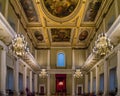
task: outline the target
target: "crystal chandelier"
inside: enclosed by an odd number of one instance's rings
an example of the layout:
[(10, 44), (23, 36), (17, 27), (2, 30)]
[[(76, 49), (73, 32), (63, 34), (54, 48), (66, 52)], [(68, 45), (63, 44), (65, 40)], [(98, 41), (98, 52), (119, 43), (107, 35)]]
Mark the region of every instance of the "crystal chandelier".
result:
[(74, 72), (74, 77), (79, 78), (83, 76), (82, 71), (81, 73), (80, 69), (76, 69), (75, 74)]
[(41, 78), (44, 78), (48, 76), (47, 71), (46, 73), (46, 69), (42, 69), (39, 75)]
[(97, 55), (98, 56), (104, 56), (108, 53), (113, 49), (113, 45), (112, 45), (110, 40), (105, 33), (101, 33), (101, 35), (100, 33), (96, 42), (95, 40), (95, 45), (93, 49), (93, 53)]
[(14, 54), (20, 57), (24, 56), (28, 51), (29, 53), (29, 48), (27, 46), (27, 42), (25, 40), (24, 36), (20, 34), (17, 34), (13, 40), (12, 41), (12, 42), (9, 47), (10, 51)]

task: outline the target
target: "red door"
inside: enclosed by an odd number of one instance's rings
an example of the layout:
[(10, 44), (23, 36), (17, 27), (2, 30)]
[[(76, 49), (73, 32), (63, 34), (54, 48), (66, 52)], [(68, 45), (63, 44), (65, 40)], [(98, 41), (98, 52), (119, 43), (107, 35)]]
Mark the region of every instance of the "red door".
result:
[(81, 95), (82, 91), (82, 89), (79, 85), (78, 90), (78, 95)]
[(41, 93), (39, 94), (44, 95), (44, 86), (41, 86), (40, 89), (40, 90)]

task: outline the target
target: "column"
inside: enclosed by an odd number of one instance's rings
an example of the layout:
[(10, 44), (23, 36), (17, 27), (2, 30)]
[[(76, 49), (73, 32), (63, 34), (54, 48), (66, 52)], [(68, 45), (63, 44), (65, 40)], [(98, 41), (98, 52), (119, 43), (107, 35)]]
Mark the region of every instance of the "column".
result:
[(75, 79), (73, 75), (72, 76), (72, 96), (75, 96)]
[(90, 75), (90, 93), (93, 93), (93, 72), (91, 70)]
[(34, 74), (34, 88), (36, 94), (38, 91), (38, 75), (36, 74)]
[(30, 92), (32, 92), (32, 71), (30, 71)]
[(104, 61), (104, 92), (103, 96), (109, 96), (108, 91), (108, 85), (109, 81), (108, 83), (109, 79), (108, 72), (108, 66), (106, 58)]
[(117, 91), (117, 95), (115, 96), (120, 96), (120, 50), (118, 50), (117, 55), (117, 72), (116, 70), (117, 74), (117, 82), (118, 86)]
[(85, 93), (88, 93), (88, 74), (85, 74)]
[(50, 50), (48, 50), (48, 58), (47, 69), (50, 69)]
[(99, 90), (99, 78), (100, 80), (99, 75), (99, 66), (96, 66), (96, 96), (98, 94)]
[(50, 96), (50, 73), (47, 78), (47, 96)]
[(5, 50), (1, 50), (0, 54), (1, 52), (0, 60), (1, 58), (0, 63), (0, 72), (1, 70), (0, 74), (1, 78), (0, 83), (0, 91), (2, 94), (6, 94), (6, 70), (7, 72), (6, 67), (6, 51)]
[(23, 88), (25, 93), (26, 93), (27, 83), (27, 68), (24, 64), (24, 68), (23, 72), (24, 70), (23, 75)]
[[(75, 96), (75, 83), (74, 72), (72, 75), (72, 96)], [(73, 48), (72, 53), (72, 69), (75, 70), (75, 52)]]
[(5, 0), (6, 2), (5, 7), (5, 11), (4, 15), (7, 20), (8, 18), (8, 10), (9, 0)]
[(19, 84), (18, 86), (19, 82), (18, 84), (19, 78), (19, 60), (20, 59), (16, 58), (16, 63), (14, 65), (14, 81), (15, 91), (15, 95), (18, 95), (19, 93)]
[(72, 53), (72, 69), (75, 69), (75, 52), (73, 48)]

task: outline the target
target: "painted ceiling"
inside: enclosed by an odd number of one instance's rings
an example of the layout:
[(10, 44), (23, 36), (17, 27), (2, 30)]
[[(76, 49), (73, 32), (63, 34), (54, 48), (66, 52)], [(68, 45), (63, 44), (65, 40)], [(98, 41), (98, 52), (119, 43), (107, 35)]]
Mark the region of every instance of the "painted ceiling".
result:
[(57, 47), (66, 47), (66, 46), (74, 48), (87, 48), (89, 45), (90, 41), (93, 37), (95, 33), (94, 29), (95, 27), (96, 21), (98, 18), (98, 13), (100, 12), (102, 3), (105, 1), (103, 0), (15, 0), (18, 9), (23, 9), (21, 10), (22, 12), (21, 13), (24, 19), (27, 24), (26, 24), (28, 32), (29, 37), (35, 48), (49, 48), (53, 46), (53, 45)]
[(27, 18), (29, 22), (37, 22), (38, 21), (38, 17), (35, 10), (33, 3), (33, 1), (31, 0), (20, 0), (20, 2), (24, 11)]
[(89, 2), (86, 13), (85, 12), (85, 16), (84, 21), (94, 21), (100, 7), (102, 2), (102, 0), (97, 0), (95, 3), (95, 0), (93, 0)]
[(71, 29), (67, 29), (63, 28), (59, 29), (54, 28), (52, 29), (51, 30), (52, 42), (70, 42), (71, 33)]
[(77, 5), (78, 1), (79, 0), (44, 0), (44, 3), (48, 11), (53, 15), (61, 18), (67, 16), (73, 12)]

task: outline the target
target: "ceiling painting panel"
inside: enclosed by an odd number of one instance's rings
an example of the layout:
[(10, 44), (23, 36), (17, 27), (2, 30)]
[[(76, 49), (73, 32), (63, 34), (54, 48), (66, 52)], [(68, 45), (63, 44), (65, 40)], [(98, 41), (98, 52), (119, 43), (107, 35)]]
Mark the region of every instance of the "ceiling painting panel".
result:
[(77, 5), (78, 1), (79, 0), (44, 0), (44, 3), (48, 11), (53, 15), (57, 17), (61, 17), (60, 18), (67, 16), (73, 12)]
[(42, 29), (31, 29), (29, 32), (30, 37), (31, 37), (34, 44), (37, 45), (41, 43), (45, 43), (45, 40)]
[(69, 28), (52, 28), (51, 31), (52, 42), (70, 42), (71, 34), (71, 29)]
[(34, 37), (35, 37), (37, 41), (43, 42), (44, 40), (44, 38), (41, 32), (39, 31), (35, 31), (34, 33)]
[(85, 30), (81, 32), (79, 36), (79, 40), (82, 41), (84, 41), (88, 36), (88, 32), (89, 31)]
[(91, 0), (93, 1), (89, 2), (85, 15), (84, 20), (85, 21), (89, 22), (90, 21), (94, 21), (98, 12), (102, 2), (102, 0)]
[(37, 22), (38, 21), (38, 17), (34, 7), (33, 2), (32, 0), (20, 0), (20, 2), (24, 11), (27, 18), (29, 22)]

